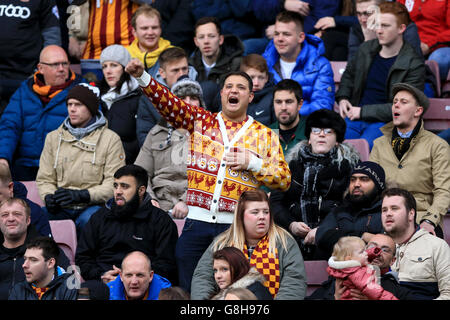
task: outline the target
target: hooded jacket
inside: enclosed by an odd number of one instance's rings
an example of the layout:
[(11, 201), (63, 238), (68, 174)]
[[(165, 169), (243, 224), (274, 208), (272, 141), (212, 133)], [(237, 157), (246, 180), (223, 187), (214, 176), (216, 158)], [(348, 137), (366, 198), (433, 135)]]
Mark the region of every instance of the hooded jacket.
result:
[(98, 280), (104, 272), (113, 269), (113, 265), (119, 266), (127, 253), (137, 250), (144, 252), (151, 260), (152, 268), (155, 272), (173, 282), (176, 277), (175, 247), (178, 237), (177, 226), (167, 213), (151, 204), (151, 198), (147, 193), (139, 208), (136, 212), (120, 217), (111, 210), (113, 199), (107, 202), (106, 206), (95, 213), (84, 227), (79, 239), (75, 258), (76, 264), (80, 266), (82, 276), (85, 280), (94, 279)]
[[(150, 284), (149, 284), (147, 300), (158, 300), (159, 293), (162, 289), (167, 288), (172, 286), (169, 280), (154, 273), (153, 278)], [(125, 289), (120, 275), (118, 275), (115, 280), (112, 281), (106, 284), (110, 290), (110, 296), (109, 300), (126, 300)]]
[[(306, 37), (302, 44), (302, 48), (296, 60), (296, 65), (292, 72), (291, 79), (296, 81), (302, 86), (304, 102), (300, 110), (300, 116), (306, 116), (317, 110), (324, 108), (331, 110), (334, 104), (334, 94), (335, 92), (333, 72), (329, 61), (324, 57), (325, 51), (324, 45), (321, 39), (312, 35), (306, 34)], [(267, 62), (269, 72), (273, 74), (275, 83), (277, 83), (282, 80), (280, 68), (280, 57), (272, 39), (264, 51), (263, 56)]]
[(244, 288), (248, 289), (260, 300), (273, 300), (272, 296), (269, 290), (263, 285), (266, 280), (262, 274), (257, 271), (253, 266), (246, 275), (240, 279), (235, 282), (231, 284), (225, 289), (220, 290), (217, 294), (212, 297), (211, 300), (225, 300), (225, 295), (226, 297), (227, 290), (234, 288)]
[(353, 146), (345, 143), (340, 144), (325, 155), (318, 155), (312, 154), (307, 140), (303, 140), (291, 149), (286, 156), (292, 175), (291, 185), (290, 189), (285, 192), (280, 192), (274, 189), (269, 199), (273, 209), (275, 222), (287, 230), (292, 222), (297, 221), (302, 221), (308, 224), (312, 228), (316, 227), (326, 216), (331, 210), (341, 204), (345, 190), (348, 185), (352, 169), (359, 160), (359, 154)]
[(205, 69), (202, 59), (202, 55), (199, 49), (197, 48), (189, 59), (189, 63), (196, 69), (198, 73), (197, 82), (212, 81), (219, 84), (222, 76), (229, 72), (239, 70), (241, 58), (244, 51), (244, 45), (235, 35), (225, 35), (223, 44), (220, 47), (220, 52), (215, 65), (209, 72), (208, 76), (206, 76)]
[(149, 132), (135, 162), (146, 170), (148, 174), (148, 181), (147, 190), (152, 198), (159, 202), (161, 209), (167, 211), (171, 209), (180, 201), (186, 201), (186, 196), (188, 183), (187, 178), (187, 167), (186, 163), (188, 148), (188, 139), (187, 132), (183, 130), (170, 130), (166, 121), (163, 117)]
[(107, 127), (103, 115), (96, 122), (103, 120), (104, 124), (89, 133), (79, 140), (75, 138), (64, 123), (56, 130), (48, 134), (41, 157), (39, 170), (36, 179), (41, 199), (45, 202), (45, 195), (54, 194), (58, 187), (73, 189), (87, 189), (90, 195), (90, 204), (103, 203), (113, 196), (113, 174), (121, 167), (125, 165), (124, 152), (119, 136)]
[(350, 289), (357, 289), (360, 291), (371, 300), (399, 300), (391, 293), (383, 289), (377, 281), (375, 271), (371, 266), (362, 266), (357, 260), (336, 261), (332, 256), (328, 261), (329, 267), (327, 267), (327, 272), (335, 278), (343, 280), (342, 285), (347, 288), (342, 295), (340, 300), (351, 300), (351, 296)]
[(40, 156), (43, 149), (45, 140), (48, 133), (58, 128), (67, 116), (66, 96), (72, 87), (81, 82), (81, 77), (76, 76), (75, 80), (65, 89), (52, 98), (48, 104), (44, 105), (37, 94), (33, 91), (32, 86), (34, 82), (33, 78), (25, 80), (12, 96), (0, 119), (0, 157), (9, 161), (10, 165), (14, 163), (19, 166), (34, 167), (39, 167)]
[[(48, 285), (48, 289), (42, 296), (40, 300), (73, 300), (77, 300), (78, 296), (78, 292), (77, 288), (68, 286), (67, 283), (75, 275), (68, 273), (61, 273), (58, 267), (58, 273), (52, 281)], [(14, 286), (8, 300), (39, 300), (37, 295), (30, 284), (25, 281), (23, 281)]]

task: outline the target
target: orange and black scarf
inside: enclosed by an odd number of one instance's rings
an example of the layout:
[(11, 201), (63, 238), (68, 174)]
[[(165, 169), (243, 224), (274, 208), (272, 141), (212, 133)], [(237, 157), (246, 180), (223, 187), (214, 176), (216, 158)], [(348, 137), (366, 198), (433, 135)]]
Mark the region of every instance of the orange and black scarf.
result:
[(41, 101), (46, 104), (54, 97), (63, 90), (67, 88), (75, 79), (75, 73), (70, 70), (69, 73), (69, 77), (67, 81), (63, 84), (58, 86), (54, 86), (46, 85), (43, 76), (38, 70), (34, 75), (34, 83), (32, 87), (34, 92), (38, 95)]
[[(279, 263), (278, 252), (275, 247), (275, 256), (271, 253), (269, 253), (269, 243), (267, 235), (259, 241), (257, 245), (254, 249), (251, 255), (250, 260), (250, 265), (256, 268), (259, 272), (265, 276), (266, 280), (267, 281), (263, 284), (267, 287), (274, 298), (278, 292), (280, 285), (280, 276)], [(244, 254), (248, 259), (248, 249), (246, 245), (244, 245)]]

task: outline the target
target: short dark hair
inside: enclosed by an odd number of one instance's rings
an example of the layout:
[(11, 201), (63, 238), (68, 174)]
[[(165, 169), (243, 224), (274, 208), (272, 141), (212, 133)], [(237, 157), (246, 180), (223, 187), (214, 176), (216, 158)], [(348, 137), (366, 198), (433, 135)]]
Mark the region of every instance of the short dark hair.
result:
[(222, 89), (225, 83), (226, 79), (230, 77), (231, 76), (241, 76), (245, 78), (248, 81), (250, 93), (253, 89), (253, 82), (251, 78), (248, 74), (243, 71), (232, 71), (224, 75), (221, 81), (220, 88)]
[(164, 68), (165, 65), (172, 62), (177, 61), (184, 58), (188, 59), (188, 55), (186, 54), (185, 50), (179, 47), (172, 47), (165, 49), (160, 55), (158, 59), (159, 59), (159, 63), (161, 68)]
[(283, 79), (274, 86), (273, 91), (273, 97), (275, 96), (275, 92), (280, 91), (286, 91), (293, 92), (297, 100), (297, 102), (301, 102), (302, 98), (303, 91), (301, 86), (298, 82), (291, 79)]
[(55, 240), (49, 237), (40, 236), (33, 239), (27, 243), (26, 247), (27, 249), (31, 249), (35, 248), (38, 249), (42, 249), (43, 256), (46, 261), (50, 260), (48, 259), (54, 258), (56, 262), (55, 266), (57, 265), (58, 261), (58, 257), (60, 253), (60, 250)]
[(417, 214), (417, 208), (416, 201), (413, 195), (408, 191), (404, 189), (400, 188), (388, 188), (383, 191), (381, 197), (383, 199), (386, 197), (399, 196), (403, 198), (404, 200), (404, 204), (407, 212), (409, 212), (412, 208), (414, 211), (414, 223), (417, 224), (416, 220)]
[(299, 13), (292, 11), (283, 11), (279, 13), (278, 13), (276, 17), (276, 21), (277, 21), (285, 23), (294, 22), (298, 28), (299, 27), (303, 32), (304, 21), (303, 18)]
[(136, 180), (138, 189), (141, 186), (145, 186), (145, 188), (147, 188), (148, 180), (148, 174), (146, 170), (140, 166), (133, 164), (129, 164), (131, 165), (126, 165), (118, 169), (114, 174), (114, 179), (118, 179), (124, 176), (133, 176)]
[(224, 248), (213, 253), (213, 260), (223, 260), (229, 263), (230, 269), (230, 277), (232, 283), (240, 279), (248, 273), (250, 269), (250, 265), (246, 257), (242, 251), (234, 247), (224, 247)]
[(216, 27), (219, 34), (220, 36), (222, 32), (220, 22), (218, 18), (213, 16), (210, 17), (203, 17), (197, 20), (194, 26), (194, 34), (196, 35), (197, 28), (202, 25), (208, 24), (209, 23), (213, 23)]

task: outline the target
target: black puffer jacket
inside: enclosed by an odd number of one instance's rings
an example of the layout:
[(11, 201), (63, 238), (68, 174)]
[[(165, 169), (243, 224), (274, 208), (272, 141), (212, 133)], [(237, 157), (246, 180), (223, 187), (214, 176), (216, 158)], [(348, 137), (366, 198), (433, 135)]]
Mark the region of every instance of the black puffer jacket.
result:
[(136, 124), (137, 112), (140, 98), (142, 94), (142, 90), (138, 88), (132, 91), (113, 102), (109, 110), (104, 102), (102, 102), (102, 111), (108, 122), (108, 128), (118, 134), (122, 142), (125, 151), (126, 159), (126, 164), (133, 164), (140, 150), (137, 135)]
[(321, 223), (317, 230), (315, 239), (318, 247), (323, 251), (327, 253), (328, 257), (331, 256), (334, 244), (343, 236), (354, 236), (361, 237), (364, 232), (372, 233), (375, 234), (384, 232), (381, 220), (381, 206), (382, 200), (378, 197), (369, 204), (364, 207), (359, 207), (349, 201), (347, 196), (343, 203), (340, 207), (333, 209)]
[[(73, 275), (69, 273), (64, 273), (57, 276), (49, 283), (48, 288), (49, 288), (42, 296), (40, 300), (73, 300), (77, 300), (78, 294), (78, 290), (75, 288), (67, 284), (71, 282), (70, 277), (73, 277)], [(37, 295), (30, 284), (25, 281), (23, 281), (14, 286), (8, 300), (39, 300)]]
[(175, 248), (178, 237), (177, 226), (166, 212), (151, 205), (150, 197), (147, 193), (138, 211), (130, 216), (118, 217), (110, 209), (113, 199), (109, 200), (107, 205), (95, 213), (84, 227), (79, 240), (76, 253), (76, 264), (80, 267), (82, 277), (86, 280), (94, 279), (99, 280), (101, 275), (105, 272), (113, 269), (113, 265), (120, 267), (122, 260), (127, 253), (137, 250), (141, 251), (149, 256), (154, 272), (168, 279), (173, 283), (177, 283), (176, 278), (177, 277), (175, 256)]
[(208, 81), (212, 81), (218, 84), (224, 75), (229, 72), (239, 70), (241, 59), (244, 52), (244, 45), (235, 35), (224, 35), (224, 41), (220, 48), (220, 53), (215, 66), (211, 69), (209, 74), (206, 77), (205, 68), (202, 59), (202, 54), (198, 48), (195, 50), (193, 56), (189, 59), (189, 63), (195, 68), (198, 73), (198, 77), (196, 80), (199, 82)]

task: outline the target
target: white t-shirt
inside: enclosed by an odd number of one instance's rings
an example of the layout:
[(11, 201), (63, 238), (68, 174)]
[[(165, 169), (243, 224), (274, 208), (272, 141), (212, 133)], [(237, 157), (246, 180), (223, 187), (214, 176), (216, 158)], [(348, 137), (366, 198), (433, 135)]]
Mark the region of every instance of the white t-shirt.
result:
[(281, 74), (283, 79), (290, 79), (292, 74), (292, 72), (296, 65), (296, 61), (292, 62), (286, 62), (281, 59), (280, 60)]

